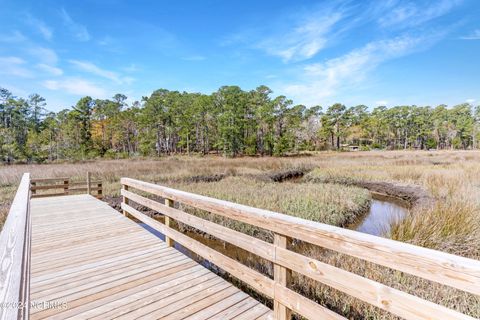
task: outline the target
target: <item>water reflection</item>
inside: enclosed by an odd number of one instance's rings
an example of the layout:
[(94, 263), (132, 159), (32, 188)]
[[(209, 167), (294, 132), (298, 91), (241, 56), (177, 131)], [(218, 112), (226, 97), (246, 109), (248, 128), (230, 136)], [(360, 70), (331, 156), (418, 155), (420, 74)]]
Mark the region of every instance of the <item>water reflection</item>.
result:
[(376, 194), (372, 194), (372, 200), (369, 212), (357, 222), (350, 226), (351, 229), (361, 232), (378, 236), (388, 236), (392, 225), (393, 224), (402, 220), (408, 215), (408, 209), (405, 204), (393, 198)]

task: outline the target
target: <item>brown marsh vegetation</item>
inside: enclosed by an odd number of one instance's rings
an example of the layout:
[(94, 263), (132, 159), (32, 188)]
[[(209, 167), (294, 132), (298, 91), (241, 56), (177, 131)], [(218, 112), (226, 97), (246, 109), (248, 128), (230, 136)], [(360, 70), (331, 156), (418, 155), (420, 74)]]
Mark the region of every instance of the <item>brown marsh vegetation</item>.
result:
[[(124, 176), (140, 179), (214, 197), (280, 212), (339, 226), (344, 226), (363, 213), (369, 204), (370, 195), (366, 188), (398, 196), (411, 202), (412, 207), (407, 218), (393, 226), (389, 236), (393, 239), (480, 260), (480, 151), (443, 151), (439, 152), (413, 151), (384, 152), (321, 153), (300, 157), (274, 158), (243, 158), (227, 159), (216, 157), (169, 157), (157, 159), (111, 160), (35, 165), (16, 165), (0, 167), (0, 210), (5, 216), (22, 172), (31, 172), (33, 177), (57, 177), (64, 176), (82, 180), (88, 170), (104, 182), (104, 194), (110, 197), (118, 197), (120, 188), (119, 179)], [(439, 284), (435, 284), (357, 259), (295, 242), (293, 249), (366, 277), (468, 314), (480, 318), (480, 301), (478, 297), (459, 292)], [(392, 317), (381, 311), (324, 285), (319, 285), (294, 274), (294, 287), (325, 305), (351, 318), (383, 319)], [(235, 253), (229, 252), (249, 265), (271, 275), (271, 267), (267, 264), (258, 265), (258, 260)], [(218, 221), (233, 228), (268, 239), (268, 235), (260, 233), (245, 225), (231, 224), (226, 221)], [(286, 182), (278, 183), (275, 177), (283, 177), (286, 172), (301, 172), (301, 174), (287, 174), (303, 183)], [(206, 218), (217, 219), (211, 215)]]

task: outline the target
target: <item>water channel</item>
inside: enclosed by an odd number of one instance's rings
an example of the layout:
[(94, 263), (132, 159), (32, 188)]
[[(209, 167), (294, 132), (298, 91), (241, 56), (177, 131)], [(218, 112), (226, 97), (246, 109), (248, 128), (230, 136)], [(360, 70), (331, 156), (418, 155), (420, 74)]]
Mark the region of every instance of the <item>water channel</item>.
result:
[(372, 201), (368, 212), (354, 223), (348, 226), (348, 228), (365, 233), (378, 236), (389, 236), (390, 229), (393, 224), (402, 220), (408, 215), (408, 205), (405, 203), (392, 197), (388, 197), (380, 194), (372, 193)]

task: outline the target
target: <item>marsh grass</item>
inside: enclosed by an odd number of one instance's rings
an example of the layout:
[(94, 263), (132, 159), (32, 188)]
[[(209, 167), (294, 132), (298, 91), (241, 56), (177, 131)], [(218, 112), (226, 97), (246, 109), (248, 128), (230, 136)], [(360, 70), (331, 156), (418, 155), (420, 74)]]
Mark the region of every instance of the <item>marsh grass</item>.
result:
[(363, 189), (355, 187), (329, 184), (291, 183), (292, 182), (278, 183), (257, 181), (243, 177), (229, 177), (217, 182), (209, 183), (175, 184), (176, 187), (182, 190), (259, 208), (265, 209), (332, 225), (343, 226), (352, 222), (369, 208), (371, 198), (369, 192)]
[(477, 205), (465, 199), (450, 199), (444, 202), (438, 202), (433, 206), (420, 209), (415, 214), (411, 215), (404, 220), (392, 226), (391, 233), (392, 239), (410, 243), (476, 259), (480, 259), (480, 218), (479, 209)]

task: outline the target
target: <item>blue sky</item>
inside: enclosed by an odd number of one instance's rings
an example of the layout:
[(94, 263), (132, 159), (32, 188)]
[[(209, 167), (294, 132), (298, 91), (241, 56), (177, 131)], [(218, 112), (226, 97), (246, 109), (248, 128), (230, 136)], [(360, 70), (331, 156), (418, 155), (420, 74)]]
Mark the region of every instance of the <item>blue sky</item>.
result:
[(390, 1), (145, 1), (90, 0), (78, 1), (0, 1), (0, 87), (5, 87), (20, 97), (37, 92), (47, 99), (48, 109), (56, 111), (74, 104), (82, 96), (89, 95), (95, 98), (108, 98), (119, 92), (125, 93), (131, 102), (159, 88), (211, 93), (223, 85), (238, 85), (247, 91), (263, 84), (273, 89), (275, 95), (284, 94), (296, 103), (326, 106), (338, 101), (349, 105), (365, 104), (369, 106), (410, 104), (425, 105), (468, 103), (480, 104), (480, 0)]

